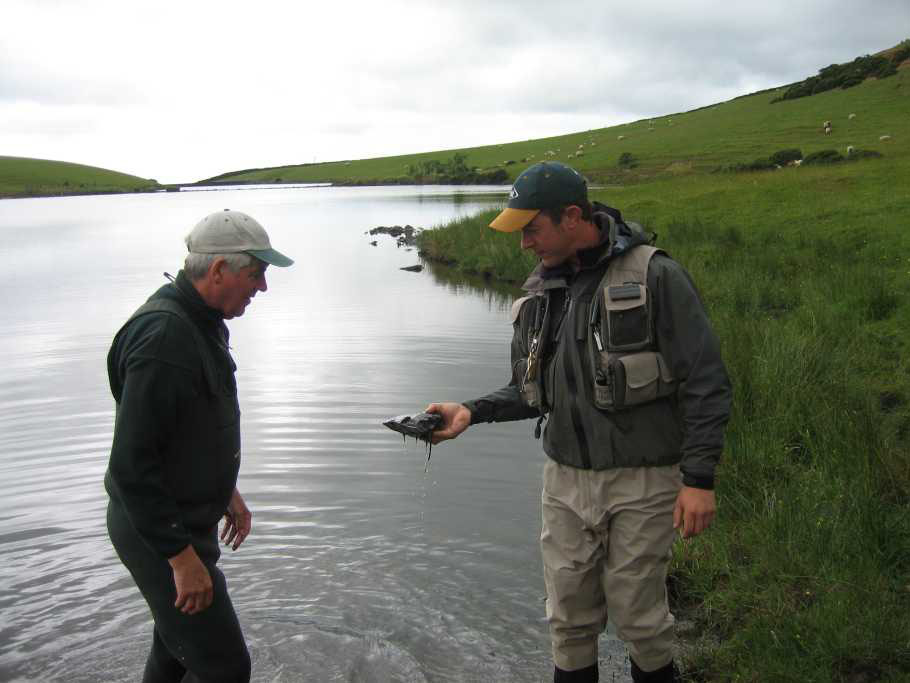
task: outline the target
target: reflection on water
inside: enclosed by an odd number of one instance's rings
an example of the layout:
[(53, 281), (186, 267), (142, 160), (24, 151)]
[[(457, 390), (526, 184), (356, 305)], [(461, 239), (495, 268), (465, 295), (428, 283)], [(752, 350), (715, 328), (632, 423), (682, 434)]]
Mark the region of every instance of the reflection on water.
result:
[[(254, 681), (539, 681), (551, 676), (537, 545), (539, 480), (543, 457), (527, 423), (479, 426), (435, 450), (426, 474), (424, 449), (381, 426), (382, 419), (423, 409), (432, 400), (465, 400), (503, 385), (508, 378), (509, 307), (516, 290), (458, 278), (435, 265), (417, 274), (398, 269), (419, 259), (387, 239), (372, 247), (366, 230), (382, 224), (427, 227), (502, 202), (502, 195), (471, 194), (468, 188), (386, 188), (297, 188), (0, 201), (0, 232), (8, 255), (0, 281), (9, 303), (0, 323), (0, 485), (6, 505), (0, 513), (0, 681), (134, 681), (142, 667), (151, 633), (146, 607), (105, 537), (103, 476), (112, 432), (113, 410), (104, 363), (110, 339), (125, 319), (183, 259), (182, 236), (204, 214), (227, 207), (247, 211), (267, 227), (276, 247), (298, 260), (291, 269), (269, 269), (269, 291), (257, 297), (244, 316), (229, 323), (242, 407), (243, 460), (239, 485), (254, 513), (253, 533), (238, 552), (225, 552), (222, 563), (254, 660)], [(605, 644), (607, 676), (624, 665), (614, 640)]]
[(470, 295), (486, 300), (490, 306), (500, 310), (507, 309), (515, 298), (522, 296), (522, 290), (518, 284), (501, 282), (479, 275), (462, 273), (450, 266), (438, 263), (427, 262), (428, 269), (435, 283), (445, 287), (448, 292), (455, 295)]

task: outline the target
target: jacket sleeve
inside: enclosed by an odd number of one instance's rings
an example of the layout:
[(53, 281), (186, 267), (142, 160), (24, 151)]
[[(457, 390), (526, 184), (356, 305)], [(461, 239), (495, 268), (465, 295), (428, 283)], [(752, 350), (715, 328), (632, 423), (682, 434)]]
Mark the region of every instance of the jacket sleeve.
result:
[(111, 351), (109, 366), (115, 398), (119, 396), (114, 435), (106, 481), (111, 493), (122, 505), (132, 525), (147, 544), (164, 557), (173, 557), (190, 543), (191, 537), (182, 522), (177, 503), (167, 489), (163, 472), (162, 445), (167, 443), (177, 428), (181, 403), (195, 393), (192, 370), (168, 360), (167, 346), (179, 343), (174, 337), (172, 326), (179, 324), (172, 316), (165, 314), (152, 322), (152, 329), (138, 321), (132, 323), (146, 329), (142, 333), (130, 335)]
[(517, 375), (517, 362), (528, 355), (522, 343), (521, 326), (520, 320), (516, 319), (513, 323), (513, 335), (510, 352), (512, 372), (508, 384), (500, 389), (479, 398), (462, 402), (471, 412), (471, 425), (483, 422), (502, 422), (533, 418), (541, 415), (538, 410), (527, 405), (520, 395), (520, 379)]
[(649, 270), (649, 288), (655, 293), (656, 331), (659, 348), (679, 384), (677, 396), (683, 423), (682, 457), (680, 465), (685, 485), (713, 489), (715, 469), (723, 449), (725, 427), (729, 418), (732, 396), (732, 387), (720, 354), (719, 342), (711, 326), (699, 295), (691, 278), (682, 266), (666, 256), (654, 255)]

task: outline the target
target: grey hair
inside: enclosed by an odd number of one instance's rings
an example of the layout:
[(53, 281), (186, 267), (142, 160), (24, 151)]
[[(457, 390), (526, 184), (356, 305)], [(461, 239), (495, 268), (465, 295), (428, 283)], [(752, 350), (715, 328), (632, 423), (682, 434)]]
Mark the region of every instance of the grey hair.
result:
[(235, 273), (244, 268), (253, 265), (254, 261), (254, 256), (244, 252), (223, 254), (217, 254), (197, 253), (191, 252), (187, 254), (184, 264), (184, 272), (188, 279), (192, 281), (197, 281), (203, 278), (211, 265), (216, 259), (220, 258), (224, 259), (229, 269)]

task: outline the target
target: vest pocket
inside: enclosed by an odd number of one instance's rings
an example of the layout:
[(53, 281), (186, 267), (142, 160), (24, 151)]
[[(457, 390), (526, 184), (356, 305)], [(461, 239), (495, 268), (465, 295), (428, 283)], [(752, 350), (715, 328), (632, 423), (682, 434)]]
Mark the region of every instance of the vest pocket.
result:
[(594, 387), (594, 402), (598, 408), (611, 412), (621, 410), (650, 402), (673, 393), (676, 389), (674, 381), (665, 361), (659, 352), (646, 351), (624, 355), (612, 355), (602, 354), (606, 363), (606, 373), (598, 373)]
[(646, 348), (652, 344), (650, 306), (647, 287), (636, 282), (605, 287), (603, 299), (605, 330), (603, 330), (607, 348), (611, 351), (633, 351)]
[(672, 377), (661, 354), (657, 352), (643, 352), (611, 358), (611, 374), (613, 375), (614, 405), (617, 410), (649, 402), (672, 393), (675, 389)]

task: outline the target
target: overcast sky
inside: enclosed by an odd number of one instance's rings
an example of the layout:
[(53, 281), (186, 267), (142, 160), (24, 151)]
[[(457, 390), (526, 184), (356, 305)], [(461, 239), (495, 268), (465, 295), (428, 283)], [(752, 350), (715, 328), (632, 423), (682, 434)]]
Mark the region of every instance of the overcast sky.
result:
[(890, 47), (910, 36), (910, 0), (665, 0), (548, 2), (544, 0), (309, 2), (180, 0), (150, 3), (65, 0), (2, 0), (0, 7), (0, 154), (65, 160), (105, 167), (165, 182), (190, 181), (245, 168), (380, 156), (506, 142), (586, 130), (686, 110), (805, 78), (822, 67)]

